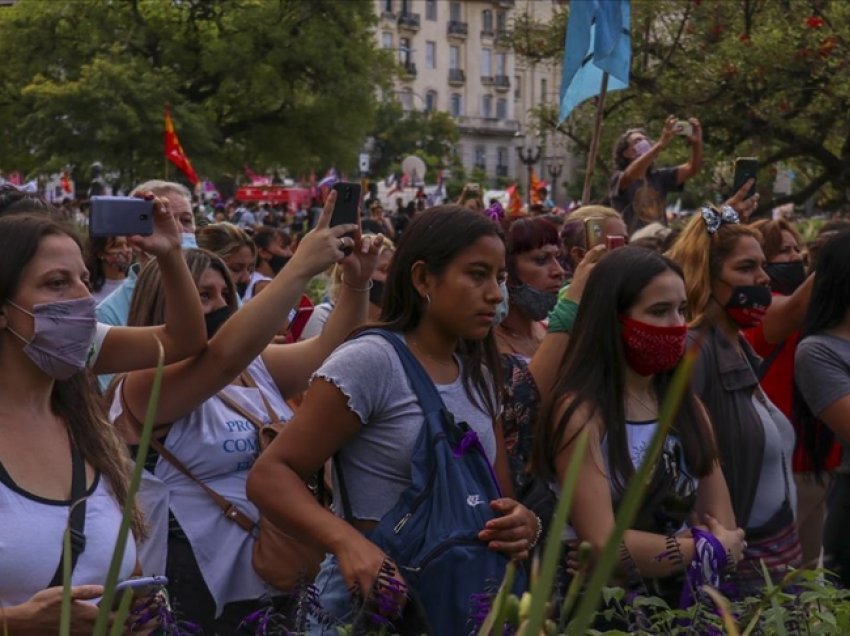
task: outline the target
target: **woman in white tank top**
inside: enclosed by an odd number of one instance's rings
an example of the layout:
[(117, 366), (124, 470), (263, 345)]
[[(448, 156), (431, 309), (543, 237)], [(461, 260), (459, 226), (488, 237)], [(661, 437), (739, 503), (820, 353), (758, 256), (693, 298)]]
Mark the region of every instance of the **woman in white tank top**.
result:
[[(101, 596), (116, 539), (128, 486), (129, 462), (125, 449), (109, 425), (85, 368), (96, 333), (95, 305), (86, 285), (88, 275), (76, 237), (43, 213), (37, 215), (18, 214), (0, 218), (0, 446), (0, 602), (4, 610), (4, 623), (9, 633), (57, 633), (62, 595), (57, 579), (74, 480), (86, 495), (83, 523), (77, 525), (87, 540), (73, 567), (71, 581), (73, 634), (90, 634), (98, 611), (94, 601)], [(130, 534), (119, 574), (121, 580), (132, 575), (136, 562), (135, 544)], [(136, 534), (142, 530), (141, 517), (135, 515), (131, 527)]]
[[(208, 252), (197, 252), (189, 258), (207, 320), (208, 347), (200, 355), (165, 369), (154, 434), (164, 445), (198, 479), (235, 504), (255, 522), (259, 515), (245, 495), (246, 474), (257, 454), (257, 433), (254, 425), (227, 403), (229, 399), (262, 420), (270, 419), (263, 400), (267, 400), (277, 419), (285, 421), (292, 415), (284, 400), (305, 390), (310, 376), (348, 333), (366, 319), (369, 282), (382, 239), (358, 241), (344, 235), (357, 229), (352, 225), (329, 227), (335, 196), (330, 195), (317, 228), (306, 236), (287, 267), (252, 301), (236, 312), (236, 290), (224, 262)], [(206, 633), (231, 633), (247, 615), (260, 608), (258, 597), (280, 596), (253, 572), (251, 559), (254, 537), (224, 516), (206, 492), (162, 457), (150, 463), (141, 507), (154, 511), (150, 542), (160, 547), (150, 551), (142, 544), (144, 569), (164, 563), (172, 583), (170, 591), (184, 619), (200, 625)], [(342, 293), (322, 335), (309, 341), (290, 345), (269, 344), (311, 278), (339, 260), (344, 270)], [(143, 419), (154, 371), (127, 373), (120, 385), (111, 412), (128, 442), (135, 443), (137, 430), (131, 422)], [(162, 293), (155, 266), (141, 273), (130, 310), (130, 324), (149, 325), (161, 321)], [(350, 247), (356, 253), (344, 258)]]

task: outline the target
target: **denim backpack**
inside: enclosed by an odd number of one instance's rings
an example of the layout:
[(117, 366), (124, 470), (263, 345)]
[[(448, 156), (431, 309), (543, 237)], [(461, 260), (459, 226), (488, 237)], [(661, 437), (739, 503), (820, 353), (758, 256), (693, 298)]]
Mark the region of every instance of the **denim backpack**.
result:
[[(472, 617), (476, 603), (486, 593), (495, 593), (502, 581), (509, 561), (507, 557), (488, 548), (487, 544), (477, 538), (485, 523), (496, 516), (489, 503), (502, 496), (496, 477), (475, 432), (465, 423), (456, 421), (443, 402), (432, 380), (398, 335), (384, 330), (370, 329), (358, 335), (379, 335), (392, 344), (399, 357), (425, 416), (425, 421), (411, 457), (411, 485), (401, 494), (397, 503), (366, 536), (392, 558), (406, 582), (411, 593), (425, 611), (431, 633), (445, 636), (470, 634), (474, 628)], [(349, 499), (337, 460), (336, 465), (345, 517), (352, 519)], [(526, 588), (525, 572), (520, 570), (514, 580), (513, 592), (520, 593)]]

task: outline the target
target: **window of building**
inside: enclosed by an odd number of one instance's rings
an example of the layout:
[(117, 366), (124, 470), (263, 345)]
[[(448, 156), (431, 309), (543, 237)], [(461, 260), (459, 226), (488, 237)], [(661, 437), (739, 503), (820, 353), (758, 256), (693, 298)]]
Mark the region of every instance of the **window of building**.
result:
[(505, 32), (507, 29), (507, 17), (505, 11), (496, 11), (496, 28), (498, 32)]
[(514, 97), (515, 101), (519, 101), (522, 97), (521, 84), (521, 80), (520, 76), (516, 75), (514, 77)]
[(383, 11), (390, 13), (393, 13), (393, 0), (384, 0), (383, 3)]
[(382, 48), (387, 49), (393, 49), (393, 34), (390, 32), (382, 32)]
[(411, 46), (409, 38), (399, 38), (399, 62), (403, 65), (409, 65), (411, 62)]
[(399, 94), (399, 100), (401, 105), (404, 112), (410, 112), (413, 108), (413, 94), (411, 89), (403, 89)]
[(483, 146), (475, 146), (475, 167), (485, 169), (486, 167), (486, 148)]
[(426, 69), (436, 69), (436, 43), (432, 41), (427, 41), (425, 45)]
[(426, 112), (434, 112), (437, 108), (437, 92), (433, 90), (426, 91), (425, 100), (425, 108)]
[(541, 93), (540, 98), (541, 102), (546, 103), (548, 100), (548, 83), (545, 78), (541, 80), (540, 85), (541, 89)]
[(461, 3), (456, 1), (450, 4), (450, 21), (461, 22)]
[(497, 147), (497, 165), (501, 167), (507, 167), (508, 163), (508, 148), (504, 147)]
[(450, 106), (450, 110), (451, 114), (455, 117), (459, 117), (463, 115), (463, 109), (462, 96), (456, 92), (451, 95)]
[(483, 10), (482, 13), (482, 30), (487, 31), (493, 31), (493, 15), (491, 10)]
[(506, 52), (497, 52), (495, 58), (496, 56), (496, 75), (503, 76), (507, 76), (506, 67)]
[(496, 105), (496, 117), (500, 120), (504, 120), (508, 117), (507, 113), (508, 105), (507, 100), (503, 98), (498, 98)]
[(433, 21), (437, 21), (437, 0), (426, 0), (425, 7), (425, 12), (426, 20)]
[(455, 70), (459, 68), (459, 61), (460, 51), (458, 46), (450, 46), (449, 53), (450, 51), (450, 69)]
[(401, 14), (406, 16), (409, 12), (409, 0), (400, 0), (401, 4)]
[(483, 48), (481, 52), (481, 75), (484, 77), (491, 77), (492, 75), (491, 61), (492, 55), (491, 50), (487, 48)]
[(492, 118), (492, 95), (483, 95), (481, 105), (481, 113), (482, 117), (487, 118)]

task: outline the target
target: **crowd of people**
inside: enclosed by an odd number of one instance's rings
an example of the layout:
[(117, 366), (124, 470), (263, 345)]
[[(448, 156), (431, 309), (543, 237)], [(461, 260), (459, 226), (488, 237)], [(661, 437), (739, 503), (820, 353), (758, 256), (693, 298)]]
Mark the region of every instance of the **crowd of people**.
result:
[[(745, 185), (720, 205), (705, 205), (681, 229), (666, 228), (662, 196), (694, 175), (702, 162), (700, 122), (690, 120), (691, 159), (679, 167), (654, 169), (655, 157), (675, 136), (672, 118), (654, 143), (643, 130), (627, 130), (615, 148), (618, 170), (611, 183), (611, 206), (585, 205), (556, 221), (545, 215), (509, 216), (471, 189), (458, 201), (426, 209), (421, 198), (387, 216), (373, 192), (362, 206), (361, 224), (331, 225), (336, 193), (332, 191), (317, 211), (302, 210), (283, 229), (272, 211), (234, 206), (198, 219), (188, 189), (166, 180), (141, 183), (132, 193), (155, 203), (152, 235), (85, 239), (46, 201), (8, 186), (0, 192), (0, 456), (0, 604), (9, 635), (54, 633), (60, 617), (63, 532), (69, 524), (85, 541), (72, 550), (72, 634), (90, 634), (122, 515), (161, 346), (166, 366), (119, 578), (166, 575), (165, 593), (137, 599), (138, 608), (157, 606), (201, 634), (251, 634), (259, 617), (278, 616), (288, 628), (326, 635), (355, 620), (371, 605), (370, 616), (424, 633), (430, 625), (451, 625), (451, 634), (472, 630), (464, 604), (447, 601), (464, 583), (485, 594), (510, 561), (526, 563), (545, 537), (568, 467), (581, 463), (557, 579), (562, 592), (574, 574), (579, 543), (598, 555), (607, 543), (626, 485), (647, 454), (675, 371), (689, 348), (697, 353), (693, 375), (665, 438), (638, 515), (623, 540), (616, 584), (650, 583), (657, 594), (678, 604), (691, 562), (714, 563), (716, 580), (731, 580), (740, 595), (759, 592), (767, 574), (777, 583), (793, 568), (827, 566), (835, 575), (830, 584), (850, 586), (850, 544), (840, 537), (850, 495), (850, 415), (850, 222), (830, 222), (808, 244), (787, 219), (748, 221), (758, 202)], [(149, 634), (162, 627), (163, 613), (138, 610), (126, 628)], [(416, 561), (403, 556), (415, 541), (438, 547)], [(443, 598), (434, 602), (429, 567), (444, 576)], [(330, 281), (318, 300), (307, 293), (317, 279)], [(574, 454), (583, 433), (589, 440), (586, 454)], [(305, 585), (312, 605), (304, 612)]]

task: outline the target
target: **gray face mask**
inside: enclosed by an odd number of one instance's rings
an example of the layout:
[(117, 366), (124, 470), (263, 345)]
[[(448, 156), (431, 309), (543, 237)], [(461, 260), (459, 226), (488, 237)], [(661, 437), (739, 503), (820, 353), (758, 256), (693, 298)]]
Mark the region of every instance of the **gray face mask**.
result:
[(514, 305), (528, 317), (535, 321), (540, 321), (546, 318), (557, 302), (558, 298), (558, 292), (546, 292), (540, 291), (526, 284), (510, 288), (510, 298)]
[(32, 339), (28, 340), (9, 327), (9, 332), (26, 344), (22, 351), (46, 374), (57, 380), (66, 380), (85, 368), (95, 336), (97, 326), (95, 315), (96, 301), (90, 296), (77, 299), (34, 305), (32, 313), (7, 299), (9, 305), (34, 318), (34, 329)]
[(499, 286), (503, 299), (495, 309), (494, 327), (503, 322), (509, 311), (509, 294), (506, 282), (502, 281)]

